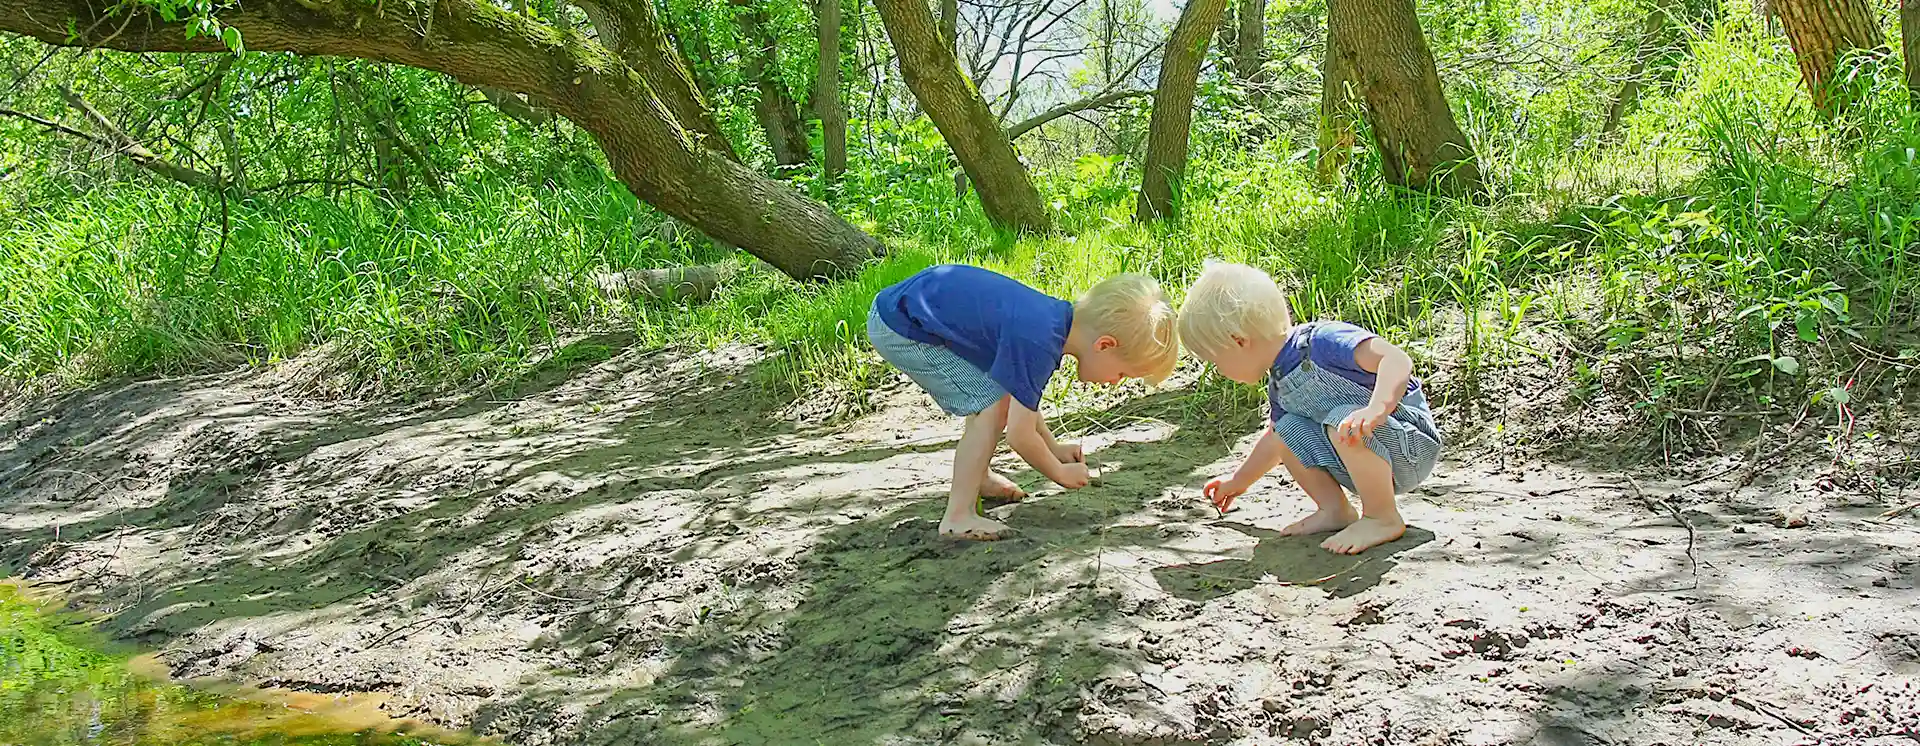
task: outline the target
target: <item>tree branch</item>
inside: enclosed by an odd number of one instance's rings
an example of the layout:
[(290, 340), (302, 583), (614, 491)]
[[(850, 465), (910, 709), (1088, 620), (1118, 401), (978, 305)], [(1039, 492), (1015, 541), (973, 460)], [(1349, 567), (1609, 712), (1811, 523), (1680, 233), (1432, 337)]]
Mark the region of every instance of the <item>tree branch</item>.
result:
[(9, 109), (0, 108), (0, 116), (14, 117), (37, 124), (50, 130), (75, 137), (98, 145), (112, 147), (110, 142), (86, 132), (69, 127), (58, 122), (42, 118), (32, 114)]
[(1128, 90), (1104, 93), (1059, 105), (1028, 118), (1008, 128), (1007, 135), (1010, 140), (1016, 139), (1056, 119), (1088, 110), (1103, 108), (1124, 101), (1136, 98), (1151, 96), (1153, 92), (1149, 90)]
[[(250, 49), (366, 59), (443, 72), (469, 85), (489, 85), (527, 94), (575, 123), (597, 140), (616, 174), (641, 200), (719, 240), (748, 250), (794, 277), (809, 278), (845, 274), (884, 250), (878, 242), (833, 213), (830, 208), (699, 145), (631, 63), (651, 68), (653, 59), (623, 60), (579, 32), (560, 31), (482, 0), (249, 0), (241, 5), (221, 4), (215, 13), (221, 23), (241, 31)], [(0, 3), (0, 30), (23, 34), (57, 46), (107, 48), (138, 52), (226, 52), (220, 39), (203, 35), (187, 38), (187, 23), (166, 21), (150, 6), (106, 0), (8, 0)]]
[(63, 86), (60, 90), (61, 98), (104, 135), (108, 147), (125, 156), (136, 165), (153, 173), (191, 187), (212, 191), (223, 191), (226, 185), (223, 179), (161, 158), (124, 132), (72, 90)]

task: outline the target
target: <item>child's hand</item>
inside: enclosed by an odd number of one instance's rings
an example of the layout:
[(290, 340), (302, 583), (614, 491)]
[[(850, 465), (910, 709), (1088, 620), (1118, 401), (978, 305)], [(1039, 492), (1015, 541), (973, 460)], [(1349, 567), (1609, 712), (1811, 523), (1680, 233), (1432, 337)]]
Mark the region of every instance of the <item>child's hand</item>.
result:
[(1221, 477), (1209, 481), (1203, 489), (1203, 493), (1218, 511), (1223, 514), (1229, 509), (1236, 498), (1246, 492), (1250, 485), (1241, 484), (1231, 477)]
[(1376, 405), (1370, 405), (1352, 413), (1337, 426), (1335, 434), (1340, 441), (1350, 445), (1360, 445), (1370, 438), (1375, 430), (1389, 417), (1389, 409)]
[(1076, 443), (1065, 443), (1054, 446), (1053, 452), (1057, 459), (1064, 464), (1071, 463), (1086, 463), (1082, 446)]
[(1091, 480), (1091, 476), (1086, 464), (1077, 462), (1063, 464), (1058, 474), (1053, 475), (1052, 479), (1064, 489), (1077, 489), (1087, 486)]

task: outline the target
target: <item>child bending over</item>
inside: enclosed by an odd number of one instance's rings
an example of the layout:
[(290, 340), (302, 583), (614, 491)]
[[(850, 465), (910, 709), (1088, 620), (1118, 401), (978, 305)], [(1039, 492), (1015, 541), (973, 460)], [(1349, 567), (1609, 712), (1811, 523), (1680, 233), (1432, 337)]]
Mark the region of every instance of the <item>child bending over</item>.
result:
[(1057, 299), (995, 272), (967, 265), (941, 265), (928, 268), (878, 293), (867, 321), (868, 337), (879, 354), (921, 386), (948, 415), (965, 416), (964, 433), (956, 449), (952, 486), (939, 533), (946, 538), (990, 541), (1007, 535), (1009, 528), (976, 512), (980, 496), (1019, 499), (1025, 495), (1015, 483), (988, 468), (1003, 430), (1009, 446), (1037, 471), (1068, 490), (1086, 486), (1090, 476), (1079, 445), (1057, 443), (1039, 412), (1042, 393), (1065, 355), (1076, 357), (1079, 380), (1112, 385), (1131, 377), (1157, 383), (1169, 376), (1178, 358), (1174, 313), (1153, 278), (1132, 274), (1117, 275), (1097, 284), (1076, 303)]
[[(1320, 546), (1336, 553), (1354, 554), (1401, 537), (1405, 529), (1394, 496), (1411, 490), (1432, 473), (1442, 444), (1420, 382), (1412, 376), (1412, 361), (1404, 351), (1362, 327), (1333, 320), (1292, 325), (1286, 297), (1271, 277), (1253, 267), (1210, 261), (1189, 291), (1179, 313), (1180, 336), (1189, 350), (1214, 365), (1221, 375), (1246, 384), (1267, 380), (1271, 424), (1244, 463), (1231, 476), (1210, 480), (1203, 491), (1222, 513), (1256, 481), (1280, 463), (1317, 506), (1316, 512), (1281, 531), (1287, 535), (1337, 532)], [(1362, 510), (1356, 512), (1342, 488), (1358, 494)]]

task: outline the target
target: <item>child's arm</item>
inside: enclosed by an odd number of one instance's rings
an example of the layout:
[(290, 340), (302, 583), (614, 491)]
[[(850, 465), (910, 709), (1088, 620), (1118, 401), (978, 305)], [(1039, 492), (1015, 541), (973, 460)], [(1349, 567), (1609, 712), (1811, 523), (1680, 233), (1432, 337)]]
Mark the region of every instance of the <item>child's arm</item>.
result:
[(1063, 463), (1085, 462), (1084, 453), (1081, 446), (1073, 443), (1063, 444), (1057, 442), (1046, 421), (1045, 416), (1036, 416), (1034, 420), (1039, 434), (1045, 442), (1048, 449)]
[(1369, 404), (1364, 408), (1355, 412), (1340, 424), (1335, 434), (1349, 443), (1363, 443), (1398, 405), (1407, 390), (1412, 374), (1412, 360), (1403, 350), (1381, 338), (1374, 337), (1359, 345), (1355, 351), (1355, 362), (1363, 369), (1376, 375), (1376, 383)]
[(1263, 433), (1247, 458), (1231, 477), (1217, 478), (1207, 483), (1203, 492), (1220, 512), (1224, 513), (1229, 509), (1235, 498), (1242, 494), (1262, 477), (1282, 463), (1282, 443), (1270, 425)]
[(1090, 480), (1085, 463), (1063, 463), (1041, 432), (1041, 415), (1015, 400), (1011, 402), (1007, 432), (1007, 439), (1010, 447), (1030, 465), (1049, 479), (1068, 489), (1075, 489), (1086, 486)]

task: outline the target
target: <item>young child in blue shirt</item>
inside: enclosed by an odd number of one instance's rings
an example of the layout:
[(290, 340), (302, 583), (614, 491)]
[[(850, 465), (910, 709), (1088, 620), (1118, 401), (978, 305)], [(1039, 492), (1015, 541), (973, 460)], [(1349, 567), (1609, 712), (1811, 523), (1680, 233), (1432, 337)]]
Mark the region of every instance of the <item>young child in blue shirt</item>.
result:
[(1063, 487), (1073, 490), (1088, 484), (1089, 474), (1079, 445), (1057, 443), (1040, 413), (1042, 393), (1065, 355), (1076, 357), (1079, 380), (1112, 385), (1131, 377), (1157, 383), (1169, 376), (1179, 356), (1173, 310), (1152, 278), (1135, 274), (1119, 274), (1096, 285), (1074, 304), (1050, 296), (1003, 275), (968, 265), (938, 265), (924, 270), (878, 293), (867, 321), (869, 339), (882, 357), (908, 375), (949, 415), (965, 417), (964, 433), (956, 448), (953, 479), (939, 535), (960, 540), (995, 540), (1008, 534), (1008, 527), (977, 513), (981, 496), (1017, 499), (1025, 495), (1011, 480), (990, 470), (990, 461), (1003, 432), (1010, 447), (1037, 471)]
[[(1270, 276), (1250, 266), (1209, 261), (1180, 308), (1180, 335), (1186, 347), (1229, 379), (1245, 383), (1267, 382), (1271, 422), (1246, 460), (1232, 475), (1209, 481), (1204, 493), (1222, 513), (1271, 468), (1281, 464), (1316, 505), (1316, 512), (1282, 530), (1287, 535), (1337, 532), (1320, 546), (1332, 552), (1354, 554), (1401, 537), (1406, 526), (1397, 509), (1396, 494), (1410, 491), (1433, 472), (1442, 443), (1419, 380), (1413, 377), (1412, 361), (1404, 351), (1364, 328), (1331, 320), (1292, 325), (1286, 297)], [(1362, 506), (1357, 514), (1342, 488), (1356, 493)]]

